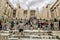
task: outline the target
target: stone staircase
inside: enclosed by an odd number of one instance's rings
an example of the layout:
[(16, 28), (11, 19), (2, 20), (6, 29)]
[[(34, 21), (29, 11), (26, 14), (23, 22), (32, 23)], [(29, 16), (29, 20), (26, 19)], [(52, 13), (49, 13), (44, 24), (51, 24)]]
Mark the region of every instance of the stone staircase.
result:
[(40, 30), (24, 30), (24, 36), (19, 39), (18, 30), (14, 30), (16, 31), (12, 31), (15, 33), (10, 33), (9, 31), (5, 31), (1, 33), (0, 34), (0, 40), (60, 40), (60, 33), (59, 35), (60, 31), (52, 31)]

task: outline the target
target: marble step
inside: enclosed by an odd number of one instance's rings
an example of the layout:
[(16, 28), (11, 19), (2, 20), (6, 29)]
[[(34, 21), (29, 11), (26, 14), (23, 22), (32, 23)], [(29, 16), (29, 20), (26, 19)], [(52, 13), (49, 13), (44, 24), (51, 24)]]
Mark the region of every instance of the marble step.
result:
[(31, 39), (27, 38), (21, 38), (21, 40), (60, 40), (58, 39), (35, 39), (29, 38)]
[(19, 38), (7, 38), (10, 40), (19, 40)]

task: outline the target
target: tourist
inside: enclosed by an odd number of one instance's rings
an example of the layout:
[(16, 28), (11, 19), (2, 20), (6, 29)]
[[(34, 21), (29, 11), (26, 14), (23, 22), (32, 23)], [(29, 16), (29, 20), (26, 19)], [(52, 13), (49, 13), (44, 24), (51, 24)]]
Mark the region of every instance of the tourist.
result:
[(17, 17), (15, 23), (16, 21), (16, 25), (18, 25), (18, 20)]
[(14, 25), (14, 21), (12, 19), (11, 21), (11, 29), (13, 29)]
[(38, 21), (38, 29), (42, 28), (41, 27), (41, 23), (42, 22)]
[(54, 30), (54, 23), (52, 21), (50, 24), (51, 28), (51, 30)]
[(30, 25), (30, 20), (28, 20), (28, 24)]
[(19, 35), (20, 39), (23, 35), (23, 31), (24, 25), (21, 20), (19, 24), (18, 25), (19, 33), (20, 37)]
[(45, 19), (41, 21), (43, 22), (41, 23), (43, 30), (44, 30), (46, 26), (46, 22)]
[(34, 23), (30, 22), (30, 29), (33, 30), (33, 24)]
[(59, 31), (60, 29), (60, 19), (59, 21)]
[(0, 31), (2, 31), (2, 21), (0, 19)]
[(46, 31), (48, 28), (48, 20), (46, 20)]
[(31, 24), (30, 27), (31, 31), (33, 28), (33, 26)]
[(3, 31), (7, 31), (7, 26), (4, 22), (2, 29)]

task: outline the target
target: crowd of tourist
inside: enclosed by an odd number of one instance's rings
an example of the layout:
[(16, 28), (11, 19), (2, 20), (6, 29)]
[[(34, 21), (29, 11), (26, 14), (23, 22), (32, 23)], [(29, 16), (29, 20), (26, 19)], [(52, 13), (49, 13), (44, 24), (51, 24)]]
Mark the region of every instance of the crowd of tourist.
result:
[(25, 19), (16, 19), (18, 18), (14, 19), (13, 19), (9, 21), (5, 21), (5, 22), (1, 20), (0, 21), (0, 31), (2, 31), (12, 30), (16, 29), (20, 31), (18, 32), (22, 32), (19, 34), (23, 34), (23, 31), (26, 29), (33, 30), (34, 29), (38, 30), (37, 29), (41, 30), (39, 29), (44, 30), (56, 30), (56, 27), (59, 31), (60, 29), (60, 20), (56, 21), (58, 22), (57, 27), (54, 26), (57, 26), (53, 23), (56, 23), (52, 20), (39, 19), (38, 19), (34, 17), (35, 18), (30, 18), (29, 20)]

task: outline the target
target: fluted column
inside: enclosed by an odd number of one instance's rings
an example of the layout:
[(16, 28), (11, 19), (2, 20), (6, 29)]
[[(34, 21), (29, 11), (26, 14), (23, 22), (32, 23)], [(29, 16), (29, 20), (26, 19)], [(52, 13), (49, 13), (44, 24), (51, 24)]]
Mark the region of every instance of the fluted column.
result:
[(23, 10), (20, 8), (19, 7), (18, 13), (18, 17), (19, 19), (23, 18)]
[(38, 20), (40, 18), (39, 15), (40, 17), (39, 13), (38, 8), (36, 8), (35, 16), (36, 16)]
[(48, 5), (48, 9), (49, 19), (51, 19), (51, 14), (50, 5)]
[(6, 0), (0, 0), (0, 16), (1, 16), (5, 15), (3, 13), (5, 12), (5, 8)]
[(30, 8), (28, 7), (27, 19), (31, 18), (30, 17)]
[(56, 8), (57, 18), (59, 15), (59, 11), (58, 7)]
[(19, 7), (18, 9), (17, 7), (16, 12), (16, 17), (17, 19), (19, 15), (18, 14)]
[(47, 8), (45, 6), (42, 12), (42, 19), (44, 19), (49, 18), (47, 16), (48, 12), (47, 14)]

